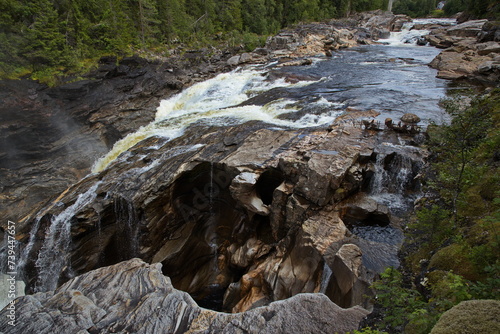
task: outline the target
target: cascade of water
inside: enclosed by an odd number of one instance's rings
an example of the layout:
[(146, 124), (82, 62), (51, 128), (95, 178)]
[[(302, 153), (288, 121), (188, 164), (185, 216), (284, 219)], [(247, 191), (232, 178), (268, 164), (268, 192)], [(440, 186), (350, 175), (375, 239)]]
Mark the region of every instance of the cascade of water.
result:
[(24, 273), (25, 267), (29, 257), (31, 251), (35, 243), (37, 233), (38, 233), (40, 226), (41, 217), (37, 217), (31, 229), (28, 242), (21, 254), (17, 268), (18, 273), (20, 273), (20, 277), (24, 277)]
[(384, 167), (384, 164), (385, 156), (381, 154), (377, 154), (376, 161), (374, 166), (375, 172), (370, 185), (371, 193), (374, 194), (379, 194), (383, 192), (384, 190), (384, 182), (387, 178), (387, 173)]
[(277, 118), (281, 114), (293, 112), (290, 106), (296, 101), (279, 98), (264, 105), (249, 104), (241, 106), (239, 105), (252, 97), (275, 88), (295, 88), (309, 85), (318, 81), (303, 81), (296, 83), (290, 83), (282, 79), (272, 81), (267, 79), (265, 71), (250, 68), (221, 74), (209, 80), (196, 84), (167, 100), (163, 100), (157, 110), (155, 121), (130, 134), (116, 143), (108, 154), (97, 161), (93, 167), (92, 172), (98, 172), (102, 170), (122, 153), (146, 138), (153, 136), (160, 136), (170, 140), (183, 134), (184, 129), (189, 125), (200, 120), (205, 124), (220, 125), (232, 125), (251, 120), (260, 120), (273, 124), (300, 128), (304, 127), (330, 123), (340, 112), (334, 110), (330, 113), (311, 119), (304, 117), (297, 120), (286, 120)]
[[(84, 193), (80, 194), (74, 204), (68, 207), (58, 215), (51, 218), (51, 224), (47, 232), (42, 246), (38, 254), (38, 257), (35, 263), (38, 273), (37, 281), (34, 290), (38, 292), (54, 290), (57, 286), (58, 281), (64, 267), (68, 265), (68, 260), (67, 256), (71, 240), (71, 219), (81, 210), (95, 199), (97, 195), (96, 190), (101, 182), (97, 182)], [(29, 249), (26, 248), (23, 254), (26, 259), (33, 244), (31, 244)], [(33, 235), (38, 231), (38, 226), (32, 229)], [(27, 262), (25, 259), (23, 265)]]
[(378, 154), (375, 165), (375, 174), (371, 182), (371, 194), (393, 193), (398, 194), (402, 194), (409, 189), (407, 189), (412, 180), (413, 174), (413, 162), (411, 158), (406, 156), (397, 154), (387, 164), (386, 160), (389, 156), (381, 154)]
[(122, 230), (124, 239), (128, 242), (122, 243), (125, 248), (121, 250), (121, 255), (125, 258), (132, 258), (138, 256), (139, 244), (139, 222), (136, 211), (132, 203), (122, 198), (117, 198), (114, 202), (114, 209), (116, 217), (116, 223)]
[(320, 293), (326, 293), (326, 290), (328, 286), (332, 275), (332, 271), (328, 264), (325, 261), (324, 265), (321, 283), (320, 288)]

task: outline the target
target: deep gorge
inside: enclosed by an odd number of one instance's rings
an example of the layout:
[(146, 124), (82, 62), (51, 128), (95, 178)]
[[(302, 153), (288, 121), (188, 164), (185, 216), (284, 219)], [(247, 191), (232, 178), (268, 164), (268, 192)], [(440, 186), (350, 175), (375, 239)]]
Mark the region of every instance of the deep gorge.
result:
[[(184, 290), (203, 308), (237, 314), (232, 315), (201, 310), (179, 291), (181, 312), (172, 312), (176, 331), (186, 331), (194, 320), (203, 315), (214, 317), (209, 326), (200, 320), (200, 328), (225, 328), (241, 317), (261, 314), (263, 326), (277, 316), (271, 302), (301, 298), (323, 298), (322, 293), (334, 303), (355, 313), (357, 321), (371, 309), (369, 285), (386, 266), (399, 266), (398, 251), (403, 239), (402, 227), (420, 192), (419, 172), (425, 162), (427, 152), (421, 146), (426, 126), (445, 117), (437, 102), (446, 94), (447, 82), (435, 78), (436, 71), (426, 66), (439, 52), (430, 46), (402, 45), (364, 45), (337, 52), (330, 57), (316, 57), (306, 65), (281, 66), (282, 62), (248, 65), (194, 84), (161, 102), (154, 118), (150, 113), (137, 131), (106, 131), (117, 135), (98, 153), (110, 152), (95, 164), (93, 171), (66, 189), (60, 196), (44, 204), (41, 210), (26, 216), (20, 269), (29, 294), (69, 288), (79, 284), (78, 275), (101, 275), (92, 270), (100, 269), (106, 279), (112, 276), (105, 268), (126, 267), (124, 275), (139, 269), (144, 276), (127, 276), (124, 282), (132, 281), (145, 291)], [(138, 322), (117, 325), (115, 315), (103, 315), (99, 306), (88, 320), (90, 333), (136, 328)], [(147, 299), (134, 295), (125, 307), (144, 307)], [(416, 114), (420, 121), (400, 121), (403, 115)], [(67, 298), (76, 298), (70, 290), (59, 290)], [(173, 288), (160, 275), (168, 276)]]

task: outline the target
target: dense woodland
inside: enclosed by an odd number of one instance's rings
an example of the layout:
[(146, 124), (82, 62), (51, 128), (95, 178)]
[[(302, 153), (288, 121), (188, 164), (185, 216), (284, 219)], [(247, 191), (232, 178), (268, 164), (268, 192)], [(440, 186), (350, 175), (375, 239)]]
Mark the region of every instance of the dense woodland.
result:
[[(327, 20), (336, 17), (344, 17), (353, 12), (387, 8), (388, 0), (0, 0), (0, 77), (18, 77), (29, 74), (34, 78), (41, 78), (64, 72), (82, 72), (102, 55), (127, 55), (143, 49), (153, 53), (161, 53), (181, 46), (195, 48), (211, 45), (216, 46), (243, 46), (249, 50), (263, 43), (267, 35), (275, 33), (280, 29), (298, 22)], [(436, 8), (437, 0), (394, 0), (393, 12), (425, 17)], [(445, 9), (446, 14), (464, 10), (468, 10), (478, 16), (485, 16), (497, 1), (491, 0), (450, 0)]]

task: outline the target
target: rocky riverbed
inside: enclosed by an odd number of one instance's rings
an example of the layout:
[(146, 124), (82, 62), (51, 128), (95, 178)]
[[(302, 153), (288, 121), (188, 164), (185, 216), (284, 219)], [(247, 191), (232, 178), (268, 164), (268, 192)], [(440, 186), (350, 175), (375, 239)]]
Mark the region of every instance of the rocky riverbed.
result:
[[(226, 117), (212, 123), (193, 122), (174, 138), (157, 135), (140, 138), (89, 175), (93, 162), (111, 149), (116, 142), (153, 122), (168, 123), (168, 118), (154, 120), (159, 101), (228, 70), (246, 64), (265, 64), (278, 60), (276, 68), (312, 64), (312, 55), (333, 56), (338, 49), (373, 43), (393, 30), (400, 30), (409, 18), (373, 12), (348, 20), (298, 26), (269, 39), (265, 48), (242, 54), (210, 50), (192, 52), (167, 60), (148, 61), (137, 57), (121, 59), (103, 58), (97, 70), (85, 79), (50, 89), (30, 81), (5, 81), (1, 83), (2, 110), (2, 215), (19, 223), (17, 238), (23, 246), (20, 267), (30, 295), (19, 299), (16, 304), (21, 313), (19, 320), (26, 332), (63, 332), (69, 328), (80, 333), (137, 332), (222, 332), (343, 332), (355, 330), (370, 308), (368, 287), (376, 275), (388, 265), (398, 266), (397, 252), (402, 241), (401, 222), (419, 187), (418, 171), (425, 162), (426, 151), (418, 147), (424, 135), (415, 115), (379, 123), (379, 111), (348, 108), (328, 124), (298, 128), (284, 122), (294, 118), (282, 108), (273, 126), (264, 120), (230, 124)], [(268, 70), (264, 82), (280, 82), (273, 92), (279, 92), (283, 85), (305, 84), (319, 78)], [(256, 105), (270, 109), (267, 92), (238, 106)], [(1, 331), (12, 333), (2, 313)]]

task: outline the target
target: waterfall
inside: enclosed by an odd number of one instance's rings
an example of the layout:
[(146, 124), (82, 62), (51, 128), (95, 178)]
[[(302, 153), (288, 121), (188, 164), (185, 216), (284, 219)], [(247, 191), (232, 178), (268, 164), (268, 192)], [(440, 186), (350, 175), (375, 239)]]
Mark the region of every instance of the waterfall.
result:
[[(38, 292), (54, 290), (57, 286), (61, 273), (65, 270), (70, 273), (70, 270), (67, 256), (71, 240), (71, 219), (80, 211), (95, 199), (97, 195), (96, 190), (101, 182), (97, 182), (84, 193), (78, 195), (77, 201), (56, 216), (52, 217), (50, 226), (47, 232), (42, 246), (38, 254), (38, 257), (35, 263), (38, 273), (37, 280), (35, 286), (35, 291)], [(30, 246), (30, 249), (25, 249), (24, 254), (23, 266), (25, 262), (33, 243), (32, 239), (30, 234), (30, 242), (27, 247)], [(35, 225), (32, 232), (38, 230)]]
[(414, 176), (413, 167), (414, 162), (410, 157), (394, 153), (389, 155), (379, 154), (377, 156), (375, 166), (375, 174), (371, 182), (371, 193), (375, 195), (385, 193), (391, 193), (403, 195), (408, 189), (409, 184), (412, 182)]
[(379, 41), (386, 44), (395, 46), (408, 45), (413, 45), (417, 44), (418, 39), (425, 35), (429, 34), (430, 30), (423, 29), (419, 30), (413, 28), (417, 24), (437, 24), (452, 25), (456, 23), (456, 19), (450, 19), (447, 18), (443, 19), (416, 19), (411, 22), (407, 22), (403, 24), (401, 31), (397, 32), (391, 32), (389, 38), (385, 39), (380, 39)]
[(419, 166), (422, 162), (414, 160), (409, 156), (396, 153), (387, 154), (378, 153), (374, 167), (375, 172), (370, 183), (370, 196), (377, 201), (385, 205), (390, 209), (392, 213), (404, 212), (411, 207), (414, 197), (414, 192), (419, 191), (419, 183), (415, 181), (416, 173)]
[(138, 217), (135, 208), (131, 202), (122, 198), (117, 198), (114, 202), (114, 210), (116, 217), (116, 223), (121, 229), (123, 239), (120, 245), (124, 249), (120, 249), (121, 256), (125, 259), (129, 259), (137, 256), (139, 249), (139, 228), (140, 226)]
[(332, 275), (332, 271), (328, 264), (325, 261), (324, 265), (323, 270), (321, 283), (319, 292), (325, 294), (330, 281)]
[[(186, 127), (196, 122), (202, 122), (207, 125), (219, 126), (240, 124), (252, 120), (258, 120), (281, 126), (299, 128), (314, 126), (331, 123), (341, 112), (333, 108), (327, 113), (314, 117), (306, 116), (293, 120), (279, 119), (280, 115), (297, 111), (294, 107), (295, 100), (278, 97), (263, 105), (252, 104), (240, 105), (247, 100), (260, 94), (278, 88), (296, 88), (306, 86), (319, 81), (300, 81), (296, 83), (290, 83), (282, 79), (272, 81), (267, 78), (268, 71), (256, 68), (248, 68), (221, 74), (209, 80), (195, 84), (178, 94), (161, 102), (157, 110), (155, 121), (130, 134), (115, 144), (110, 152), (96, 162), (91, 170), (95, 173), (101, 171), (105, 168), (121, 154), (139, 142), (149, 137), (158, 136), (171, 140), (182, 135)], [(317, 104), (325, 104), (326, 99), (318, 99)]]
[(37, 217), (35, 220), (34, 224), (31, 229), (29, 238), (28, 242), (20, 256), (20, 258), (17, 268), (18, 266), (18, 271), (22, 277), (24, 276), (24, 272), (26, 264), (29, 258), (30, 253), (35, 243), (37, 233), (38, 233), (40, 226), (41, 217)]

